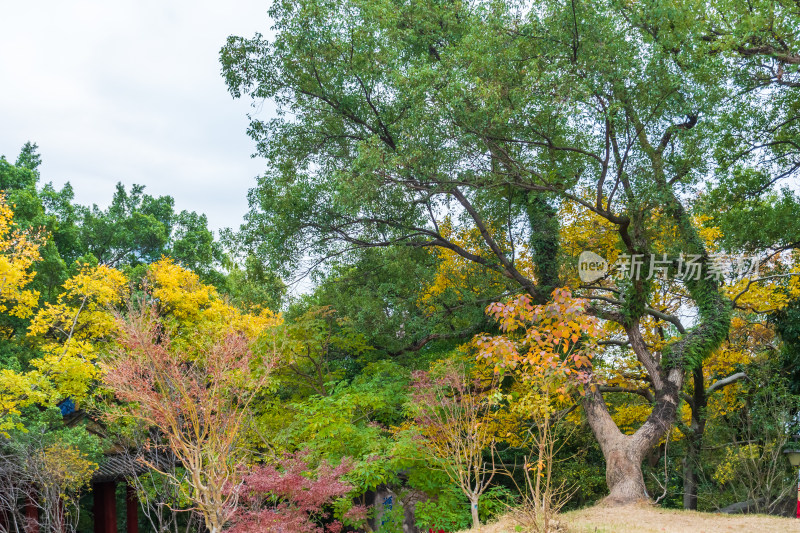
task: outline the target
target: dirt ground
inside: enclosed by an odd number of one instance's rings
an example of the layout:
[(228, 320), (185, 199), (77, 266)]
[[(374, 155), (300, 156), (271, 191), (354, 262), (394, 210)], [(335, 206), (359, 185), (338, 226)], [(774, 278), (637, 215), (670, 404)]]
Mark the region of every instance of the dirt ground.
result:
[[(728, 515), (675, 510), (667, 510), (645, 505), (621, 507), (594, 507), (567, 513), (559, 517), (565, 533), (756, 533), (800, 533), (800, 519), (783, 518), (760, 515)], [(519, 533), (517, 529), (506, 520), (467, 533)]]

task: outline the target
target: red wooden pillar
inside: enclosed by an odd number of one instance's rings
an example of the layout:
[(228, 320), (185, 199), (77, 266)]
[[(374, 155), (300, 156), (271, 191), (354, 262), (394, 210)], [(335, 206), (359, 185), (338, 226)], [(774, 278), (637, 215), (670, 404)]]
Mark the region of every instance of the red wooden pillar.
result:
[(25, 524), (24, 526), (26, 533), (39, 533), (39, 510), (32, 495), (29, 495), (27, 500), (23, 509)]
[(56, 516), (56, 522), (54, 525), (56, 528), (56, 533), (66, 533), (66, 527), (65, 512), (64, 501), (60, 499), (57, 505)]
[(94, 529), (94, 533), (104, 533), (103, 520), (104, 497), (105, 493), (102, 488), (102, 484), (98, 483), (94, 483), (92, 488), (93, 498)]
[(95, 483), (93, 488), (94, 496), (94, 509), (95, 533), (117, 533), (116, 498), (116, 482), (109, 482)]
[(139, 503), (137, 493), (135, 487), (129, 484), (128, 483), (126, 494), (126, 515), (127, 533), (138, 533), (138, 511)]

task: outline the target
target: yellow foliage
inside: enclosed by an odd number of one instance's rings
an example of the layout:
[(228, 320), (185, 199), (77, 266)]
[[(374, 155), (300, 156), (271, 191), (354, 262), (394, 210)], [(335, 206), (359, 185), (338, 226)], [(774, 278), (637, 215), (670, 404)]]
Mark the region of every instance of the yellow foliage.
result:
[(728, 386), (716, 393), (712, 395), (708, 401), (708, 408), (709, 418), (714, 417), (720, 417), (728, 415), (744, 407), (745, 403), (742, 393), (742, 384), (736, 383)]
[(89, 394), (91, 384), (97, 376), (98, 371), (95, 365), (96, 353), (92, 345), (85, 341), (73, 341), (61, 346), (53, 343), (42, 346), (43, 355), (31, 361), (31, 365), (39, 372), (31, 372), (31, 377), (48, 378), (46, 383), (41, 379), (37, 380), (40, 391), (49, 393), (54, 401), (69, 397), (78, 402)]
[(46, 448), (43, 455), (44, 472), (48, 473), (44, 483), (58, 488), (62, 496), (69, 492), (74, 492), (79, 490), (89, 482), (98, 465), (87, 459), (85, 454), (76, 448), (62, 442), (58, 442)]
[[(617, 260), (619, 252), (619, 236), (616, 225), (572, 201), (565, 201), (559, 209), (561, 251), (568, 257), (577, 258), (582, 251), (591, 251), (598, 254), (608, 261), (609, 265), (613, 265)], [(564, 277), (565, 286), (573, 288), (581, 285), (577, 269), (570, 269)], [(587, 198), (593, 196), (593, 192), (588, 191), (583, 195)]]
[(147, 277), (152, 286), (152, 296), (157, 300), (162, 311), (178, 320), (198, 320), (203, 312), (210, 304), (215, 293), (214, 288), (201, 283), (198, 275), (179, 266), (170, 258), (163, 258), (149, 267)]
[(718, 252), (720, 248), (719, 247), (723, 234), (720, 228), (716, 226), (710, 226), (706, 224), (713, 219), (708, 215), (698, 215), (693, 218), (693, 223), (697, 230), (700, 237), (704, 242), (706, 247), (709, 252)]
[(737, 473), (740, 463), (744, 461), (755, 461), (762, 455), (763, 447), (757, 444), (748, 444), (738, 447), (730, 447), (726, 448), (726, 454), (725, 458), (718, 466), (713, 475), (714, 480), (721, 484), (725, 484), (733, 480)]
[(19, 415), (22, 407), (31, 403), (35, 403), (43, 399), (42, 395), (31, 386), (38, 380), (38, 373), (21, 374), (9, 369), (0, 369), (0, 435), (7, 436), (7, 431), (12, 428), (21, 429), (21, 425), (15, 422), (9, 415)]
[(0, 313), (6, 313), (21, 318), (28, 318), (32, 313), (32, 309), (37, 305), (39, 295), (37, 291), (24, 289), (35, 276), (35, 271), (31, 268), (34, 263), (40, 259), (39, 248), (41, 244), (39, 237), (29, 232), (20, 231), (13, 228), (13, 212), (4, 197), (0, 196)]
[[(39, 236), (13, 228), (13, 212), (4, 197), (0, 196), (0, 312), (21, 318), (28, 318), (37, 304), (39, 295), (37, 291), (25, 289), (34, 277), (33, 264), (40, 259), (39, 248), (41, 244)], [(8, 369), (2, 369), (0, 373), (0, 436), (8, 429), (18, 425), (6, 416), (19, 413), (19, 398), (25, 397), (30, 388), (30, 378)]]
[(760, 314), (772, 313), (782, 309), (792, 300), (800, 297), (800, 251), (795, 250), (790, 253), (777, 254), (764, 261), (755, 261), (756, 268), (751, 264), (751, 271), (743, 274), (742, 278), (723, 287), (726, 296), (735, 300), (738, 308)]
[[(464, 258), (454, 251), (444, 248), (437, 248), (432, 252), (440, 259), (433, 282), (426, 287), (419, 299), (420, 306), (429, 314), (436, 312), (436, 300), (447, 291), (455, 291), (461, 300), (470, 300), (469, 293), (473, 297), (487, 291), (496, 294), (502, 293), (506, 284), (505, 278), (499, 273)], [(445, 239), (474, 255), (487, 257), (491, 261), (492, 254), (488, 249), (477, 228), (455, 228), (449, 218), (440, 224), (440, 232)], [(526, 245), (520, 243), (516, 247), (515, 267), (525, 276), (534, 279), (533, 265)], [(493, 228), (492, 235), (508, 249), (506, 232), (499, 228)]]
[(266, 309), (257, 314), (244, 313), (226, 301), (213, 286), (203, 284), (196, 274), (181, 267), (169, 258), (163, 258), (149, 267), (146, 280), (153, 298), (157, 300), (162, 314), (170, 318), (171, 333), (175, 336), (177, 341), (200, 343), (205, 339), (216, 338), (214, 334), (230, 328), (245, 334), (248, 338), (255, 339), (266, 329), (279, 325), (282, 320), (280, 316)]
[(586, 384), (590, 378), (591, 359), (593, 354), (593, 340), (598, 331), (597, 319), (585, 313), (585, 301), (573, 298), (569, 289), (554, 289), (552, 302), (544, 305), (535, 305), (527, 295), (521, 295), (505, 303), (499, 302), (488, 305), (486, 313), (496, 319), (504, 334), (495, 336), (480, 335), (473, 339), (480, 351), (479, 356), (494, 363), (496, 373), (503, 369), (512, 369), (531, 379), (537, 379), (546, 376), (565, 385)]
[(652, 411), (652, 407), (650, 404), (638, 403), (629, 403), (629, 404), (617, 406), (614, 410), (612, 417), (620, 430), (627, 434), (633, 434), (645, 421)]
[(549, 416), (557, 409), (565, 407), (571, 403), (563, 393), (558, 392), (559, 387), (549, 383), (547, 379), (532, 379), (528, 376), (523, 376), (516, 372), (505, 372), (504, 377), (512, 376), (516, 380), (508, 394), (501, 394), (496, 403), (498, 407), (485, 422), (491, 426), (490, 433), (496, 436), (497, 440), (505, 442), (514, 447), (524, 447), (527, 439), (530, 426), (530, 419)]
[(125, 276), (119, 270), (103, 265), (95, 267), (85, 267), (76, 275), (65, 282), (64, 291), (59, 297), (56, 304), (47, 304), (35, 315), (27, 334), (32, 337), (45, 337), (58, 344), (81, 340), (85, 341), (108, 338), (116, 330), (115, 321), (111, 309), (120, 305), (129, 293), (128, 282)]
[(573, 404), (575, 400), (573, 393), (583, 394), (591, 376), (589, 372), (594, 345), (593, 339), (597, 331), (597, 321), (585, 313), (585, 301), (573, 298), (568, 289), (554, 289), (551, 303), (537, 306), (524, 294), (504, 303), (489, 304), (486, 313), (496, 319), (503, 334), (494, 336), (478, 335), (473, 342), (479, 353), (477, 368), (487, 370), (504, 378), (512, 377), (515, 383), (508, 394), (504, 395), (504, 408), (492, 413), (492, 434), (516, 447), (524, 447), (530, 438), (530, 420), (547, 421), (556, 409), (562, 409)]
[[(99, 375), (97, 363), (118, 330), (118, 320), (113, 309), (120, 309), (130, 296), (129, 281), (121, 271), (101, 265), (96, 267), (86, 267), (64, 284), (64, 290), (55, 304), (46, 304), (35, 314), (28, 331), (28, 336), (42, 354), (30, 361), (31, 369), (24, 373), (0, 370), (0, 433), (16, 426), (10, 415), (18, 415), (22, 407), (34, 404), (51, 404), (68, 397), (78, 403), (89, 395)], [(148, 268), (145, 290), (149, 289), (170, 320), (168, 324), (177, 341), (200, 347), (209, 339), (216, 338), (213, 333), (233, 328), (254, 340), (266, 328), (278, 325), (281, 319), (267, 310), (257, 315), (245, 314), (227, 303), (213, 287), (201, 283), (197, 275), (178, 266), (170, 259), (165, 258)]]
[[(17, 378), (20, 406), (36, 403), (53, 403), (68, 397), (79, 402), (87, 396), (98, 373), (96, 362), (99, 343), (107, 342), (116, 329), (112, 308), (119, 306), (129, 294), (127, 278), (119, 271), (107, 266), (102, 265), (95, 267), (86, 266), (77, 274), (65, 282), (63, 291), (55, 304), (47, 303), (35, 315), (28, 330), (28, 337), (34, 341), (42, 355), (31, 360), (32, 370)], [(26, 382), (27, 388), (19, 391), (20, 378)]]
[[(737, 298), (737, 312), (734, 316), (728, 338), (703, 364), (705, 387), (736, 372), (774, 349), (775, 332), (763, 315), (782, 309), (789, 301), (800, 296), (800, 276), (787, 274), (800, 271), (800, 251), (775, 255), (760, 266), (758, 273), (738, 280), (722, 279), (722, 290), (729, 299)], [(604, 257), (612, 267), (621, 248), (616, 226), (575, 202), (565, 202), (560, 209), (562, 252), (575, 260), (583, 250), (593, 251)], [(594, 367), (595, 378), (599, 383), (634, 390), (651, 387), (644, 377), (644, 370), (630, 350), (613, 348), (602, 359), (604, 364)], [(682, 310), (692, 306), (684, 284), (678, 280), (655, 277), (648, 306), (664, 313), (679, 316)], [(647, 315), (639, 319), (642, 335), (651, 353), (658, 357), (671, 339), (674, 330), (670, 324)], [(742, 266), (737, 257), (725, 257), (720, 254), (723, 235), (720, 228), (710, 224), (711, 216), (696, 216), (691, 220), (707, 249), (723, 265), (730, 261), (741, 270)], [(653, 253), (671, 256), (681, 251), (669, 249), (678, 239), (675, 224), (657, 210), (651, 213), (653, 225)], [(627, 404), (615, 407), (613, 418), (626, 433), (638, 428), (652, 410), (638, 398), (627, 395), (622, 397)], [(733, 412), (741, 407), (739, 396), (741, 384), (732, 384), (717, 391), (708, 398), (707, 416), (709, 420)], [(619, 325), (608, 321), (603, 323), (600, 337), (606, 340), (623, 340), (627, 337)], [(566, 279), (569, 286), (581, 286), (577, 271), (569, 271)], [(616, 298), (615, 293), (592, 289), (584, 289), (588, 295)], [(690, 409), (684, 404), (679, 417), (688, 424), (690, 420)], [(614, 279), (604, 279), (593, 284), (614, 289)], [(594, 191), (587, 191), (583, 198), (594, 203)], [(691, 391), (693, 380), (686, 380), (686, 387)], [(757, 276), (768, 279), (754, 280)]]

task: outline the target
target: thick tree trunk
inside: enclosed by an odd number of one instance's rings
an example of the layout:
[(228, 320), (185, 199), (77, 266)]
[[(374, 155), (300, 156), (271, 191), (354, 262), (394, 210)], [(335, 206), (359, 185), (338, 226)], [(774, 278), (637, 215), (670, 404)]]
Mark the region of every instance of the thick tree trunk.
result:
[[(647, 497), (640, 464), (647, 452), (665, 436), (676, 420), (679, 397), (686, 370), (699, 367), (708, 355), (723, 342), (729, 330), (732, 306), (720, 291), (718, 282), (711, 276), (685, 276), (684, 283), (698, 309), (699, 319), (694, 327), (687, 331), (676, 317), (669, 320), (681, 334), (655, 354), (641, 333), (639, 319), (646, 315), (659, 316), (644, 305), (650, 295), (650, 288), (640, 279), (634, 279), (619, 301), (620, 309), (611, 310), (589, 305), (589, 312), (600, 318), (615, 322), (625, 329), (629, 344), (645, 372), (655, 394), (651, 415), (633, 435), (623, 435), (612, 419), (602, 396), (594, 384), (587, 388), (584, 405), (589, 423), (602, 449), (607, 466), (607, 478), (610, 494), (606, 501), (612, 504), (630, 503)], [(632, 121), (639, 130), (639, 139), (652, 163), (656, 188), (662, 196), (664, 213), (674, 222), (679, 243), (683, 245), (683, 252), (697, 255), (708, 270), (709, 257), (703, 241), (698, 234), (689, 214), (681, 202), (664, 172), (663, 148), (667, 145), (672, 132), (668, 129), (660, 148), (655, 149), (650, 145), (635, 109), (625, 107)], [(649, 244), (645, 236), (643, 221), (644, 210), (618, 228), (630, 253), (650, 253)], [(691, 116), (688, 121), (678, 127), (690, 129), (697, 123), (697, 116)]]
[(648, 448), (642, 446), (639, 440), (622, 433), (611, 418), (601, 394), (595, 391), (587, 391), (584, 405), (588, 421), (599, 443), (606, 462), (606, 478), (609, 491), (609, 495), (603, 502), (613, 505), (622, 505), (648, 499), (641, 468), (641, 463)]
[[(610, 493), (603, 502), (610, 505), (623, 505), (649, 499), (645, 485), (641, 466), (643, 457), (642, 450), (636, 448), (631, 439), (626, 438), (613, 445), (604, 453), (606, 461), (606, 479)], [(649, 450), (643, 450), (645, 453)]]
[(632, 435), (626, 435), (621, 432), (611, 417), (601, 393), (597, 391), (587, 390), (584, 406), (588, 421), (599, 443), (606, 462), (606, 478), (610, 494), (604, 499), (604, 503), (611, 505), (623, 505), (650, 500), (644, 481), (641, 464), (647, 454), (667, 432), (673, 423), (677, 414), (678, 396), (683, 377), (682, 370), (673, 369), (658, 375), (656, 379), (657, 387), (655, 402), (652, 413), (645, 423)]

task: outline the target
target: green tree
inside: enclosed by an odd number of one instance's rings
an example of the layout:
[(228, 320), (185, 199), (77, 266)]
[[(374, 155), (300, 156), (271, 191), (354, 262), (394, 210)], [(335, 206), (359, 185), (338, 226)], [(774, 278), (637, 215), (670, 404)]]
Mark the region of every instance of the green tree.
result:
[(109, 207), (102, 209), (95, 205), (90, 208), (76, 203), (73, 187), (67, 182), (59, 191), (50, 183), (39, 185), (41, 159), (37, 145), (29, 142), (24, 145), (14, 165), (0, 157), (0, 188), (14, 208), (15, 224), (22, 229), (35, 229), (46, 233), (49, 238), (42, 250), (42, 260), (37, 271), (35, 285), (49, 302), (57, 296), (58, 288), (67, 278), (76, 260), (93, 261), (116, 267), (135, 267), (157, 261), (162, 255), (171, 256), (183, 266), (196, 272), (205, 280), (221, 287), (225, 282), (221, 269), (226, 260), (222, 245), (216, 240), (205, 215), (187, 211), (175, 212), (172, 196), (155, 197), (145, 193), (142, 185), (133, 185), (129, 190), (119, 182)]
[(287, 286), (274, 272), (266, 267), (263, 262), (253, 255), (249, 255), (240, 263), (226, 260), (228, 272), (224, 282), (219, 289), (228, 296), (234, 304), (241, 308), (257, 310), (266, 309), (280, 309), (286, 297)]
[(101, 210), (95, 205), (84, 217), (82, 224), (83, 239), (89, 252), (95, 256), (100, 263), (115, 266), (126, 264), (134, 265), (153, 262), (166, 252), (172, 225), (174, 200), (170, 197), (161, 197), (157, 198), (144, 194), (144, 186), (134, 185), (129, 193), (120, 182), (110, 205), (106, 210)]
[(437, 269), (442, 263), (441, 259), (425, 250), (400, 247), (363, 250), (352, 260), (330, 264), (324, 278), (320, 280), (312, 296), (314, 304), (335, 307), (339, 316), (346, 317), (357, 331), (363, 332), (367, 341), (379, 354), (396, 358), (413, 367), (415, 359), (426, 359), (431, 352), (451, 349), (454, 343), (463, 342), (486, 325), (483, 307), (498, 296), (491, 285), (488, 291), (482, 291), (479, 280), (471, 278), (469, 287), (446, 286), (441, 292), (431, 290), (437, 283)]
[(215, 238), (213, 232), (209, 229), (206, 215), (186, 210), (176, 213), (174, 209), (174, 199), (170, 196), (155, 197), (144, 193), (144, 186), (134, 185), (128, 190), (119, 182), (110, 206), (103, 210), (94, 205), (91, 210), (83, 209), (80, 225), (80, 239), (87, 253), (92, 254), (102, 264), (133, 267), (150, 264), (165, 256), (173, 257), (180, 265), (197, 273), (205, 281), (222, 287), (225, 283), (225, 275), (221, 272), (225, 257), (222, 246)]
[[(289, 0), (274, 4), (269, 13), (275, 22), (274, 39), (231, 37), (222, 51), (223, 72), (232, 95), (274, 99), (280, 108), (277, 120), (252, 122), (250, 130), (269, 166), (251, 194), (251, 208), (244, 234), (280, 267), (297, 268), (310, 256), (317, 260), (374, 247), (443, 248), (504, 277), (541, 304), (559, 282), (556, 207), (568, 200), (614, 225), (621, 252), (646, 256), (656, 252), (697, 255), (705, 266), (710, 255), (694, 224), (688, 198), (708, 182), (721, 121), (731, 121), (730, 108), (752, 104), (753, 94), (729, 91), (745, 73), (730, 57), (743, 52), (710, 39), (691, 2), (620, 3), (552, 0), (537, 4), (424, 2), (404, 4), (390, 0)], [(623, 503), (647, 497), (640, 462), (673, 425), (686, 372), (696, 366), (727, 336), (731, 308), (713, 277), (684, 281), (688, 304), (698, 312), (694, 326), (682, 332), (673, 327), (674, 319), (653, 308), (652, 284), (644, 278), (586, 293), (599, 298), (589, 311), (621, 328), (656, 392), (650, 416), (633, 435), (624, 435), (614, 422), (598, 389), (588, 388), (583, 407), (606, 458), (610, 501)], [(643, 340), (642, 323), (648, 316), (660, 321), (669, 342), (664, 350), (654, 353)], [(466, 249), (454, 235), (476, 231), (482, 239), (478, 249)], [(666, 228), (673, 236), (665, 249), (657, 249), (657, 234)], [(534, 265), (527, 269), (517, 254), (525, 245)], [(444, 230), (446, 222), (462, 232)]]

